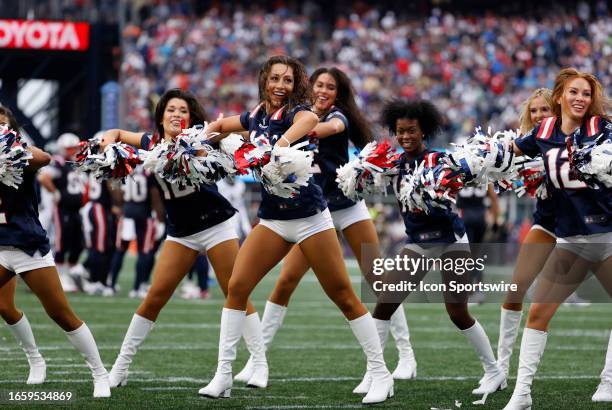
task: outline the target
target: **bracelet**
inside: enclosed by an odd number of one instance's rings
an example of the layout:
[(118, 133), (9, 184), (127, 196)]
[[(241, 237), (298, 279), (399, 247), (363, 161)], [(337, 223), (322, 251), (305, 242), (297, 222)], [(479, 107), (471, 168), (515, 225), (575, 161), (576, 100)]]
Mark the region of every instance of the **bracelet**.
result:
[(283, 134), (280, 139), (285, 141), (285, 143), (286, 141), (289, 147), (291, 145), (291, 143)]

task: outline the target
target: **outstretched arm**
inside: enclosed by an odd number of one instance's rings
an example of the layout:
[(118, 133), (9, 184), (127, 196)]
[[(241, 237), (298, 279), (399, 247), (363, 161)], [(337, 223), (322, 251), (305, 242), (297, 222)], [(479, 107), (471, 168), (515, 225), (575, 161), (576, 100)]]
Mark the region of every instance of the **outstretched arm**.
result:
[(141, 144), (142, 132), (132, 132), (124, 130), (118, 129), (111, 129), (104, 132), (100, 146), (102, 151), (104, 150), (106, 146), (112, 143), (121, 142), (141, 148)]
[(287, 130), (281, 139), (278, 140), (276, 144), (282, 147), (285, 147), (298, 140), (309, 133), (318, 124), (318, 117), (312, 111), (300, 111), (295, 115), (292, 126)]
[(346, 129), (345, 125), (340, 119), (336, 118), (332, 118), (331, 120), (324, 122), (318, 123), (311, 132), (313, 136), (320, 139), (329, 137), (342, 132)]

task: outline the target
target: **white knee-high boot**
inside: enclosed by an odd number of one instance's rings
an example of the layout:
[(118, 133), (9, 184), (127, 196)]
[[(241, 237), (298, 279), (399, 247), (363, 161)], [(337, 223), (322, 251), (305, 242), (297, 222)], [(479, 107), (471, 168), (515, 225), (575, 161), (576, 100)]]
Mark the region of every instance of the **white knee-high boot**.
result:
[[(263, 339), (266, 351), (282, 324), (287, 311), (287, 307), (267, 301), (265, 307), (261, 322), (261, 331)], [(251, 380), (254, 371), (253, 360), (253, 353), (249, 347), (251, 355), (245, 366), (234, 378), (234, 380), (247, 383)], [(243, 333), (243, 337), (247, 340), (247, 335)]]
[(147, 319), (137, 314), (134, 314), (123, 341), (120, 351), (110, 372), (110, 384), (113, 388), (127, 385), (128, 372), (129, 367), (139, 347), (144, 341), (154, 326), (154, 322)]
[(479, 387), (472, 391), (473, 394), (490, 394), (498, 390), (506, 388), (506, 378), (503, 372), (499, 369), (489, 340), (484, 329), (477, 320), (473, 326), (462, 331), (476, 352), (482, 364), (485, 374)]
[(499, 338), (497, 352), (497, 364), (507, 377), (509, 373), (509, 362), (511, 358), (518, 333), (522, 316), (522, 311), (507, 310), (502, 307), (501, 309)]
[[(390, 321), (384, 320), (374, 319), (375, 324), (378, 336), (379, 336), (382, 351), (384, 352), (390, 329)], [(367, 394), (371, 386), (372, 380), (370, 373), (366, 371), (361, 382), (356, 387), (353, 391), (354, 394)]]
[(199, 390), (199, 394), (207, 397), (216, 398), (223, 397), (229, 399), (232, 385), (232, 364), (236, 357), (237, 346), (240, 340), (246, 315), (246, 311), (223, 308), (221, 319), (218, 361), (218, 365), (215, 375), (208, 385)]
[[(248, 387), (266, 388), (268, 380), (268, 366), (265, 353), (266, 349), (262, 333), (262, 327), (257, 312), (246, 316), (242, 334), (248, 349), (251, 355), (244, 370), (239, 374), (234, 377), (234, 380), (246, 382)], [(246, 380), (242, 379), (248, 376)]]
[(24, 312), (21, 319), (13, 325), (7, 325), (8, 329), (13, 335), (24, 352), (27, 358), (30, 368), (27, 384), (43, 384), (46, 378), (46, 363), (39, 351), (29, 322)]
[(394, 395), (393, 388), (393, 378), (386, 366), (383, 355), (383, 350), (379, 333), (379, 329), (388, 335), (389, 321), (375, 321), (368, 311), (368, 313), (356, 319), (349, 321), (352, 331), (362, 347), (367, 359), (367, 371), (371, 378), (371, 384), (367, 393), (361, 403), (370, 404), (382, 402)]
[(610, 335), (606, 356), (604, 368), (601, 373), (601, 381), (599, 385), (597, 390), (592, 397), (592, 402), (612, 402), (612, 331)]
[(540, 331), (535, 329), (525, 328), (523, 334), (520, 351), (519, 360), (519, 366), (515, 388), (511, 398), (503, 410), (522, 410), (531, 409), (532, 402), (531, 395), (531, 386), (545, 348), (547, 339), (547, 332)]
[(390, 332), (396, 344), (399, 354), (399, 360), (396, 368), (392, 375), (394, 379), (406, 380), (415, 378), (417, 373), (417, 364), (410, 340), (410, 334), (403, 306), (401, 304), (391, 317)]
[(68, 339), (84, 358), (92, 373), (94, 384), (94, 391), (93, 396), (97, 398), (100, 397), (110, 397), (111, 394), (110, 389), (109, 376), (101, 360), (99, 352), (95, 341), (87, 325), (84, 322), (78, 329), (69, 332), (65, 332)]

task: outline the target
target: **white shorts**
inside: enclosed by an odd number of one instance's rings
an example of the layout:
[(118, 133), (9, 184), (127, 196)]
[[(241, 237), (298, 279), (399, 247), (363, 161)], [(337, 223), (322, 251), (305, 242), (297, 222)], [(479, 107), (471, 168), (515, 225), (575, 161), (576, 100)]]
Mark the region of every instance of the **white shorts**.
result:
[(49, 252), (44, 256), (38, 251), (32, 256), (17, 248), (8, 246), (0, 246), (0, 265), (8, 270), (18, 274), (41, 268), (55, 266), (55, 264), (52, 252)]
[(181, 244), (200, 253), (205, 252), (222, 242), (234, 239), (239, 239), (234, 224), (231, 219), (227, 220), (195, 234), (183, 237), (175, 237), (168, 235), (165, 240), (173, 241)]
[(358, 202), (354, 205), (347, 208), (331, 212), (331, 216), (336, 230), (340, 232), (357, 222), (365, 220), (372, 220), (367, 207), (364, 200)]
[(529, 229), (532, 230), (540, 230), (544, 232), (553, 238), (556, 238), (556, 234), (553, 232), (552, 232), (541, 225), (537, 224), (535, 224)]
[(297, 244), (303, 241), (313, 235), (326, 230), (335, 228), (328, 208), (314, 215), (304, 218), (288, 220), (274, 220), (260, 219), (260, 224), (268, 228), (280, 236), (288, 242)]
[(603, 261), (612, 255), (612, 232), (597, 234), (589, 235), (579, 235), (562, 238), (557, 238), (557, 245), (559, 248), (567, 250), (591, 262), (598, 262)]
[(469, 240), (466, 233), (464, 235), (460, 237), (457, 236), (457, 241), (453, 243), (431, 243), (431, 246), (424, 248), (418, 244), (414, 243), (405, 244), (404, 249), (412, 251), (429, 258), (438, 257), (445, 253), (462, 251), (466, 252), (470, 252)]
[(126, 218), (124, 216), (121, 220), (120, 227), (121, 228), (120, 233), (120, 237), (122, 241), (129, 241), (136, 240), (137, 236), (135, 220), (131, 218)]

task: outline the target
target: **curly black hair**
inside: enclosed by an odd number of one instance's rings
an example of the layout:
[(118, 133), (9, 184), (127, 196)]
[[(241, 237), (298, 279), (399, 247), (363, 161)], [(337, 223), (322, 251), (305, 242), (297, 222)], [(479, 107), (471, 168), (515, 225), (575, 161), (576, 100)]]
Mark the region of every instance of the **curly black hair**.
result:
[(443, 122), (443, 116), (432, 102), (421, 100), (415, 100), (409, 101), (397, 99), (388, 102), (384, 105), (381, 117), (381, 123), (388, 128), (391, 134), (395, 134), (396, 128), (397, 119), (416, 119), (426, 139), (433, 137), (442, 130)]
[(271, 56), (264, 64), (259, 71), (258, 80), (259, 95), (260, 101), (266, 101), (270, 98), (267, 94), (266, 86), (269, 74), (274, 64), (282, 64), (292, 68), (294, 77), (294, 86), (293, 90), (287, 97), (287, 109), (290, 110), (297, 105), (304, 104), (310, 101), (310, 88), (308, 82), (308, 78), (305, 67), (298, 59), (283, 55)]

